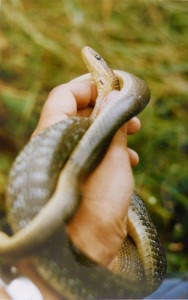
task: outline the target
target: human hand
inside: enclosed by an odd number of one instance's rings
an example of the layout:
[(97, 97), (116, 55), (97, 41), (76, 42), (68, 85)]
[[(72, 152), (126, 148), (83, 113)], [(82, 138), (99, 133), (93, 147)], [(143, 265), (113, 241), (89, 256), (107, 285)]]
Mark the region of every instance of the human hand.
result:
[[(91, 173), (82, 186), (83, 198), (76, 212), (67, 225), (67, 231), (74, 245), (89, 257), (110, 269), (113, 268), (112, 261), (120, 248), (127, 233), (126, 228), (126, 223), (128, 208), (133, 190), (133, 186), (132, 167), (138, 163), (138, 157), (137, 153), (127, 147), (127, 134), (134, 134), (140, 129), (140, 123), (137, 118), (133, 118), (125, 125), (120, 128), (115, 135), (106, 154), (101, 162), (95, 170)], [(94, 105), (97, 94), (96, 86), (94, 82), (85, 78), (85, 76), (82, 76), (66, 84), (61, 85), (53, 89), (44, 105), (39, 122), (32, 136), (33, 137), (46, 128), (57, 122), (74, 115), (89, 116)], [(57, 300), (63, 299), (54, 290), (41, 279), (34, 267), (31, 260), (27, 258), (19, 261), (15, 264), (19, 271), (29, 277), (37, 286), (40, 290), (44, 299)], [(111, 92), (104, 100), (102, 106), (102, 110), (111, 101), (113, 101), (115, 92)], [(5, 291), (0, 287), (0, 298), (11, 299)]]
[[(82, 186), (83, 198), (79, 207), (67, 226), (68, 233), (74, 245), (88, 256), (97, 262), (111, 269), (111, 263), (120, 248), (127, 233), (126, 228), (126, 223), (128, 208), (133, 189), (133, 179), (131, 166), (135, 166), (138, 162), (138, 156), (136, 152), (127, 148), (127, 134), (132, 134), (137, 132), (140, 127), (140, 123), (137, 118), (133, 118), (125, 125), (120, 128), (114, 137), (106, 154), (99, 166), (91, 173)], [(85, 77), (81, 77), (66, 84), (61, 85), (53, 89), (44, 105), (38, 125), (32, 136), (36, 135), (42, 130), (63, 119), (74, 115), (89, 116), (92, 109), (90, 105), (94, 105), (97, 94), (95, 83), (90, 80), (84, 80)], [(111, 101), (113, 101), (115, 92), (111, 92), (106, 98), (102, 105), (102, 109)]]

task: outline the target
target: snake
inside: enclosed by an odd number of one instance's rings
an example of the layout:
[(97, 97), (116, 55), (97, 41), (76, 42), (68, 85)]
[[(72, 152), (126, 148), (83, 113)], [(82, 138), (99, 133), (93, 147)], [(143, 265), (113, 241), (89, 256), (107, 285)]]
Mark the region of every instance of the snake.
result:
[[(101, 56), (92, 48), (85, 46), (82, 50), (82, 57), (90, 73), (81, 76), (81, 80), (91, 79), (96, 82), (98, 94), (95, 106), (89, 117), (69, 117), (47, 128), (31, 139), (14, 161), (9, 177), (6, 197), (7, 217), (12, 230), (12, 236), (0, 231), (0, 257), (2, 262), (9, 263), (25, 256), (31, 255), (34, 263), (39, 273), (61, 296), (67, 299), (121, 299), (140, 298), (149, 294), (159, 287), (165, 277), (166, 269), (166, 260), (164, 248), (160, 241), (155, 227), (152, 222), (144, 202), (140, 196), (134, 191), (129, 205), (127, 227), (128, 234), (114, 260), (114, 270), (111, 271), (88, 258), (72, 244), (66, 232), (66, 224), (74, 214), (82, 198), (81, 184), (100, 162), (104, 156), (116, 131), (125, 123), (142, 111), (149, 102), (150, 92), (145, 81), (127, 72), (119, 70), (112, 70)], [(119, 90), (119, 92), (109, 104), (98, 114), (99, 107), (106, 95), (113, 90)]]

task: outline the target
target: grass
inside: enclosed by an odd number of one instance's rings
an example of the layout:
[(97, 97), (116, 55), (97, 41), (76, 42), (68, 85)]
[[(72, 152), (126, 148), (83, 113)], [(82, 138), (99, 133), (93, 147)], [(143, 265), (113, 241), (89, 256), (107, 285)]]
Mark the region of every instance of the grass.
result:
[(93, 47), (104, 56), (112, 68), (126, 70), (145, 79), (151, 90), (151, 103), (140, 116), (142, 123), (142, 131), (136, 136), (130, 138), (129, 144), (140, 153), (140, 165), (134, 169), (136, 190), (144, 197), (166, 248), (168, 260), (168, 274), (183, 273), (188, 271), (187, 254), (188, 204), (187, 200), (188, 190), (188, 169), (187, 165), (188, 139), (187, 135), (188, 129), (187, 115), (188, 107), (187, 97), (188, 93), (188, 64), (187, 59), (188, 37), (188, 1), (133, 1), (93, 0), (89, 2), (84, 0), (52, 1), (1, 0), (0, 5), (0, 143), (0, 205), (2, 214), (4, 210), (5, 192), (6, 184), (11, 164), (18, 152), (28, 140), (37, 123), (41, 108), (48, 94), (52, 88), (77, 76), (87, 71), (80, 57), (80, 50), (85, 44)]

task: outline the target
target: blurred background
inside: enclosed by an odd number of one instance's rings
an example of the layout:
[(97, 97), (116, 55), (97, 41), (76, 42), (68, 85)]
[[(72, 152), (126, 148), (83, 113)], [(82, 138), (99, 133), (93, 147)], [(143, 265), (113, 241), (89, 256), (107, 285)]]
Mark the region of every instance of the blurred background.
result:
[(182, 275), (188, 271), (188, 238), (187, 234), (188, 224), (188, 166), (187, 162), (188, 146), (188, 76), (188, 1), (173, 1), (89, 0), (59, 0), (55, 1), (45, 0), (36, 1), (18, 0), (0, 0), (0, 214), (2, 218), (5, 212), (5, 194), (7, 179), (12, 162), (20, 150), (27, 142), (38, 121), (42, 106), (48, 94), (52, 88), (75, 77), (87, 72), (80, 55), (81, 48), (85, 45), (91, 46), (103, 56), (112, 68), (125, 70), (143, 78), (151, 88), (151, 102), (140, 116), (142, 123), (142, 129), (139, 134), (129, 139), (129, 145), (140, 154), (140, 163), (134, 170), (136, 190), (145, 200), (166, 249), (168, 264), (168, 277)]

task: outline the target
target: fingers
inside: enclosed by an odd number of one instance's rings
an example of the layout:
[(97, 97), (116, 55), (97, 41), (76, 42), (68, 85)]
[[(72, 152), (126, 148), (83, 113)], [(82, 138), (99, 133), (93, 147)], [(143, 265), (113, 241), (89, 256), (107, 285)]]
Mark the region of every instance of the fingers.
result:
[[(128, 122), (127, 127), (127, 134), (129, 135), (136, 134), (140, 129), (141, 125), (140, 120), (136, 117), (134, 117)], [(139, 163), (139, 157), (137, 152), (132, 149), (128, 148), (128, 150), (131, 166), (134, 167)]]
[(134, 134), (138, 132), (140, 130), (141, 124), (140, 120), (136, 117), (132, 117), (134, 118), (131, 118), (127, 125), (127, 134)]
[[(121, 131), (122, 131), (125, 137), (125, 143), (126, 141), (127, 137), (127, 133), (129, 135), (136, 134), (140, 129), (141, 125), (140, 121), (137, 117), (133, 117), (129, 122), (121, 127)], [(128, 150), (129, 157), (131, 166), (134, 167), (139, 163), (139, 157), (137, 152), (132, 149), (128, 148), (127, 150)]]
[(131, 166), (134, 167), (139, 163), (139, 156), (137, 152), (132, 149), (128, 148), (128, 150), (130, 161)]
[(62, 120), (67, 117), (73, 116), (77, 114), (77, 110), (86, 109), (89, 105), (93, 105), (97, 96), (97, 91), (96, 86), (93, 81), (89, 80), (79, 81), (70, 82), (66, 84), (63, 84), (53, 89), (50, 93), (43, 107), (39, 122), (32, 136), (36, 135), (41, 131), (55, 123)]

